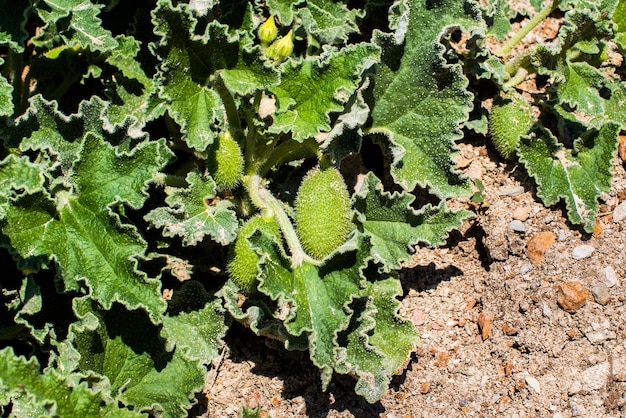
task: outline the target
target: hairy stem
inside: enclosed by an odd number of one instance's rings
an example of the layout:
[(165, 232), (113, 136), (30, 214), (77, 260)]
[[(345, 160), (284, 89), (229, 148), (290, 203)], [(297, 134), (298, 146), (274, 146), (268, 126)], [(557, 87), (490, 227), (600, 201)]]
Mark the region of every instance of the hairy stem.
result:
[(280, 165), (286, 162), (304, 158), (315, 155), (315, 151), (318, 147), (317, 143), (314, 139), (310, 138), (301, 143), (294, 140), (289, 140), (274, 148), (261, 168), (260, 173), (261, 175), (265, 175), (272, 167)]
[(496, 54), (499, 56), (505, 56), (530, 32), (544, 19), (550, 15), (560, 4), (560, 0), (553, 0), (552, 3), (545, 7), (536, 15), (531, 19), (511, 38), (504, 44)]
[(214, 82), (214, 86), (220, 97), (224, 105), (226, 111), (226, 115), (231, 133), (240, 145), (243, 140), (243, 132), (240, 120), (239, 112), (233, 96), (224, 83), (223, 79), (219, 76), (217, 76)]
[(250, 197), (254, 205), (263, 210), (269, 211), (273, 213), (285, 239), (291, 255), (292, 267), (300, 266), (305, 261), (319, 266), (319, 261), (313, 259), (306, 254), (298, 238), (292, 223), (282, 207), (281, 203), (262, 185), (262, 178), (258, 175), (250, 175), (247, 184)]

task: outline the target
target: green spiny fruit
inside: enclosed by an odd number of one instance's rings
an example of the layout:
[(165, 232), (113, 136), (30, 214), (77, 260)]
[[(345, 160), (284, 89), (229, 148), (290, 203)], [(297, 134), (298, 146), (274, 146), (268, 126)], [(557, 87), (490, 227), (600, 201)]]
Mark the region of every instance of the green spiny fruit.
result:
[(314, 258), (323, 259), (344, 242), (349, 232), (352, 215), (350, 205), (350, 199), (346, 184), (340, 172), (334, 168), (329, 168), (322, 170), (315, 167), (306, 174), (299, 188), (295, 204), (295, 215), (296, 231), (305, 250)]
[(244, 161), (241, 149), (228, 131), (220, 134), (215, 142), (211, 146), (207, 163), (213, 178), (219, 187), (225, 189), (233, 188), (238, 185), (242, 177), (243, 171)]
[(280, 228), (273, 218), (259, 215), (255, 215), (244, 223), (239, 230), (236, 240), (231, 253), (230, 260), (227, 267), (229, 274), (232, 279), (244, 292), (249, 293), (256, 289), (257, 281), (257, 266), (259, 261), (259, 257), (255, 251), (251, 248), (247, 239), (257, 230), (270, 236), (280, 240), (281, 236)]
[(528, 134), (533, 126), (534, 119), (530, 105), (521, 97), (515, 96), (504, 101), (494, 103), (489, 118), (489, 131), (493, 141), (497, 149), (503, 157), (509, 159), (514, 156), (515, 150), (521, 136)]

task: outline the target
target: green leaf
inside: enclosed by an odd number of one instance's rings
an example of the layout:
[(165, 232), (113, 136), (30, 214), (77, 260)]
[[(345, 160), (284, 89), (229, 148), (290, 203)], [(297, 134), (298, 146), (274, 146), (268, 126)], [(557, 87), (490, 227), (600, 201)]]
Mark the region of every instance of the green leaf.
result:
[(157, 416), (174, 417), (186, 417), (190, 398), (203, 387), (206, 371), (199, 361), (191, 360), (182, 355), (181, 350), (169, 352), (165, 349), (166, 341), (159, 336), (159, 330), (142, 311), (128, 311), (118, 304), (113, 305), (110, 311), (102, 312), (94, 310), (87, 299), (76, 300), (76, 309), (79, 316), (95, 315), (99, 321), (99, 326), (94, 330), (73, 326), (73, 342), (80, 355), (79, 366), (81, 370), (90, 370), (108, 378), (111, 394), (126, 405), (132, 405), (136, 411), (153, 411)]
[(374, 40), (383, 50), (382, 61), (374, 81), (373, 96), (375, 103), (371, 113), (372, 121), (371, 132), (384, 134), (389, 140), (393, 156), (391, 171), (394, 180), (406, 190), (413, 190), (416, 185), (429, 186), (432, 192), (441, 198), (467, 195), (471, 193), (471, 183), (454, 169), (455, 165), (451, 157), (455, 149), (454, 140), (462, 137), (458, 126), (468, 119), (469, 112), (472, 107), (472, 95), (467, 89), (467, 81), (460, 66), (447, 64), (443, 56), (444, 49), (440, 42), (441, 36), (454, 28), (477, 32), (485, 31), (474, 2), (453, 0), (443, 0), (435, 2), (398, 2), (401, 13), (396, 31), (392, 34), (375, 33)]
[(617, 43), (623, 51), (626, 50), (626, 0), (619, 0), (613, 17), (613, 22), (617, 25), (617, 29), (615, 35), (615, 39)]
[[(0, 75), (0, 117), (5, 116), (11, 116), (14, 110), (13, 99), (13, 87), (9, 81), (2, 75)], [(1, 58), (0, 58), (0, 70), (5, 61)]]
[(321, 277), (317, 268), (305, 262), (301, 265), (292, 269), (280, 254), (269, 250), (265, 273), (261, 275), (259, 290), (274, 299), (283, 307), (284, 325), (287, 331), (293, 336), (308, 335), (310, 357), (314, 364), (321, 369), (322, 383), (324, 390), (330, 381), (337, 359), (336, 349), (338, 333), (346, 328), (350, 319), (348, 305), (359, 292), (358, 281), (347, 276), (338, 274)]
[(357, 17), (362, 17), (360, 10), (355, 8), (350, 10), (342, 2), (338, 2), (331, 0), (318, 0), (314, 2), (308, 2), (306, 7), (299, 9), (298, 13), (307, 32), (315, 37), (320, 43), (329, 45), (338, 44), (342, 44), (346, 42), (350, 34), (358, 32), (356, 21)]
[(617, 146), (619, 126), (613, 123), (607, 123), (599, 130), (591, 129), (585, 135), (575, 141), (573, 150), (565, 149), (550, 132), (544, 129), (537, 130), (529, 139), (522, 139), (518, 149), (520, 160), (538, 184), (538, 195), (546, 206), (555, 205), (562, 197), (565, 201), (569, 220), (573, 223), (582, 225), (587, 232), (592, 232), (595, 225), (595, 218), (598, 208), (598, 196), (610, 189), (612, 176), (611, 169)]
[(219, 351), (223, 344), (222, 339), (226, 332), (227, 328), (221, 301), (217, 299), (199, 309), (164, 317), (162, 336), (167, 339), (166, 350), (171, 351), (176, 348), (177, 352), (185, 358), (192, 361), (198, 361), (209, 365), (211, 361), (219, 356)]
[(15, 155), (8, 155), (0, 164), (0, 220), (6, 215), (7, 206), (20, 194), (19, 191), (22, 190), (27, 194), (31, 194), (36, 192), (41, 189), (44, 183), (44, 176), (39, 166), (30, 162), (27, 157), (18, 157)]
[(408, 261), (414, 251), (413, 247), (419, 242), (434, 246), (442, 245), (452, 229), (459, 228), (464, 220), (472, 216), (471, 212), (464, 210), (452, 211), (447, 208), (443, 202), (437, 206), (427, 205), (416, 211), (411, 206), (416, 197), (407, 193), (393, 193), (385, 192), (379, 179), (370, 172), (366, 177), (362, 187), (353, 197), (353, 207), (357, 213), (357, 221), (361, 232), (369, 238), (372, 246), (371, 253), (373, 260), (381, 265), (382, 271), (387, 272), (400, 268), (403, 262)]
[(59, 33), (67, 45), (74, 46), (78, 44), (83, 48), (88, 48), (94, 51), (100, 51), (104, 52), (114, 50), (118, 45), (111, 32), (103, 28), (102, 22), (98, 16), (100, 9), (105, 5), (96, 5), (87, 0), (44, 0), (37, 7), (40, 18), (46, 23), (54, 24), (65, 17), (69, 17), (69, 22), (66, 28)]
[(103, 417), (140, 417), (144, 415), (126, 409), (120, 408), (105, 394), (93, 391), (84, 383), (74, 386), (55, 370), (50, 369), (40, 374), (40, 366), (34, 357), (28, 360), (24, 357), (15, 355), (11, 346), (0, 350), (0, 362), (3, 366), (0, 370), (0, 400), (0, 404), (7, 405), (11, 402), (13, 416)]
[(211, 177), (206, 177), (194, 170), (188, 174), (186, 179), (189, 185), (187, 189), (177, 189), (169, 190), (166, 202), (169, 207), (156, 208), (146, 215), (145, 219), (155, 226), (164, 228), (164, 236), (168, 237), (179, 236), (183, 238), (183, 245), (188, 246), (195, 245), (200, 242), (208, 235), (215, 241), (223, 245), (227, 245), (235, 239), (239, 224), (235, 212), (231, 209), (234, 205), (228, 200), (211, 201), (216, 195), (216, 185)]
[(26, 23), (32, 7), (30, 2), (15, 2), (11, 0), (0, 0), (0, 9), (3, 13), (0, 13), (0, 45), (7, 45), (17, 53), (23, 52), (24, 41), (28, 38), (28, 33), (25, 28)]
[(284, 26), (290, 26), (292, 23), (294, 15), (294, 7), (303, 1), (301, 0), (294, 1), (288, 0), (268, 0), (264, 3), (266, 3), (272, 15), (277, 16), (280, 22)]
[(330, 130), (330, 112), (342, 112), (346, 103), (359, 86), (364, 71), (379, 59), (379, 49), (370, 44), (356, 44), (338, 50), (328, 49), (324, 56), (306, 59), (300, 62), (290, 60), (284, 65), (281, 84), (270, 90), (277, 98), (277, 108), (270, 131), (275, 133), (290, 132), (296, 140), (300, 141)]
[(393, 277), (368, 284), (362, 295), (368, 298), (365, 307), (361, 312), (358, 318), (360, 325), (346, 334), (347, 344), (345, 348), (340, 348), (338, 356), (341, 360), (338, 368), (339, 372), (356, 374), (359, 378), (354, 391), (371, 403), (378, 401), (384, 394), (388, 387), (392, 376), (399, 373), (408, 359), (409, 355), (418, 343), (417, 333), (412, 323), (398, 316), (398, 311), (400, 304), (396, 298), (402, 295), (402, 289), (398, 280)]
[(63, 188), (56, 187), (53, 195), (42, 193), (23, 197), (7, 208), (6, 221), (2, 228), (22, 257), (45, 256), (55, 259), (60, 268), (66, 290), (79, 290), (81, 280), (91, 289), (91, 296), (107, 308), (116, 300), (131, 308), (144, 307), (156, 322), (165, 306), (160, 294), (158, 281), (147, 278), (136, 270), (136, 257), (144, 255), (146, 245), (133, 226), (121, 224), (119, 217), (112, 212), (111, 205), (123, 203), (133, 208), (140, 208), (147, 196), (145, 189), (160, 167), (164, 166), (172, 155), (163, 141), (144, 142), (127, 154), (122, 154), (96, 134), (88, 133), (82, 141), (79, 157), (72, 165), (64, 179)]
[(504, 40), (506, 36), (512, 29), (510, 22), (510, 6), (508, 0), (497, 0), (493, 1), (490, 1), (487, 10), (487, 16), (492, 20), (487, 34), (489, 36), (493, 36), (498, 40)]
[(168, 111), (175, 121), (179, 124), (189, 146), (202, 151), (212, 143), (215, 136), (211, 131), (214, 122), (222, 111), (223, 105), (219, 95), (214, 88), (216, 84), (223, 83), (230, 92), (243, 95), (272, 86), (279, 82), (278, 72), (266, 64), (260, 46), (244, 49), (236, 36), (230, 37), (227, 26), (214, 21), (207, 25), (205, 32), (201, 37), (190, 33), (196, 25), (196, 20), (182, 4), (174, 9), (168, 1), (162, 0), (153, 14), (155, 31), (163, 37), (160, 46), (165, 49), (160, 55), (165, 57), (159, 71), (162, 87), (161, 96), (171, 102)]

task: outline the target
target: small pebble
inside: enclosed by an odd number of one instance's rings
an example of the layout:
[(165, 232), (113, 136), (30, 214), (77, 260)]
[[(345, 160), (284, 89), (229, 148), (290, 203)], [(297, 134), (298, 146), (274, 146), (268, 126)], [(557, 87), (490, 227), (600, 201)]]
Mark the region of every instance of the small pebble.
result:
[(483, 341), (490, 337), (491, 331), (491, 317), (482, 312), (478, 317), (478, 325), (480, 329)]
[(583, 259), (589, 257), (595, 250), (594, 246), (588, 245), (580, 245), (576, 247), (575, 247), (572, 252), (572, 258), (576, 259), (577, 260)]
[(539, 381), (535, 378), (529, 375), (525, 377), (525, 380), (528, 386), (532, 388), (537, 394), (541, 394), (541, 389)]
[(587, 300), (589, 292), (580, 282), (574, 282), (565, 282), (557, 284), (557, 304), (564, 310), (571, 313), (574, 312), (584, 306)]
[(584, 415), (586, 411), (581, 407), (572, 401), (570, 401), (571, 416), (574, 417), (580, 416)]
[(528, 205), (524, 207), (520, 207), (515, 209), (512, 215), (513, 219), (521, 221), (526, 221), (530, 215), (531, 209)]
[(528, 230), (527, 229), (523, 222), (519, 220), (515, 219), (516, 220), (511, 221), (508, 226), (510, 230), (517, 232), (524, 233)]
[(604, 278), (604, 282), (606, 286), (610, 288), (615, 286), (619, 286), (620, 282), (617, 274), (612, 266), (608, 266), (603, 269)]
[(533, 268), (532, 264), (528, 263), (526, 263), (522, 265), (520, 269), (520, 274), (524, 275), (524, 274), (528, 273), (533, 270)]
[(508, 196), (512, 197), (522, 195), (520, 194), (524, 193), (524, 188), (521, 186), (515, 186), (500, 191), (499, 194), (501, 196)]
[(542, 231), (533, 236), (527, 243), (527, 255), (531, 262), (538, 264), (542, 262), (544, 258), (546, 251), (554, 244), (556, 240), (556, 236), (552, 232), (546, 231)]
[(613, 217), (613, 222), (618, 223), (623, 222), (626, 218), (626, 200), (624, 200), (614, 209), (612, 219)]
[(601, 305), (606, 305), (610, 300), (610, 295), (609, 290), (607, 286), (604, 282), (596, 282), (592, 287), (591, 291), (593, 295), (596, 302)]

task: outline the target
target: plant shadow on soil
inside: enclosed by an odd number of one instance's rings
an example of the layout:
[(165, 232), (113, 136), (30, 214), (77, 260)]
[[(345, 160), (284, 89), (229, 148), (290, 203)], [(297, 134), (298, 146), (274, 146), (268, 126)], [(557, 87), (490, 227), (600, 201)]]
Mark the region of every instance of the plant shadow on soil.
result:
[[(283, 348), (281, 343), (258, 336), (241, 324), (234, 322), (225, 339), (228, 346), (228, 359), (234, 363), (253, 363), (250, 373), (276, 380), (280, 380), (282, 384), (269, 388), (270, 393), (264, 393), (264, 397), (282, 399), (282, 403), (302, 396), (307, 409), (299, 412), (308, 418), (327, 417), (331, 411), (349, 411), (354, 417), (373, 418), (378, 417), (386, 410), (380, 402), (371, 404), (353, 391), (357, 380), (350, 376), (334, 374), (327, 390), (322, 392), (319, 369), (309, 359), (308, 352), (289, 351)], [(409, 289), (414, 289), (420, 292), (436, 288), (440, 283), (464, 274), (458, 267), (451, 265), (438, 269), (434, 263), (401, 269), (401, 280), (405, 296)], [(404, 373), (393, 377), (389, 389), (392, 392), (400, 391), (406, 377), (406, 367)], [(239, 401), (239, 406), (254, 406), (254, 389), (248, 392), (242, 391)], [(207, 409), (206, 399), (199, 399), (199, 403), (190, 412), (190, 416), (198, 416)], [(419, 361), (413, 352), (409, 360), (409, 364)]]
[[(307, 352), (295, 352), (284, 349), (280, 343), (257, 336), (241, 324), (234, 323), (227, 335), (226, 340), (229, 348), (228, 359), (234, 363), (250, 363), (254, 364), (250, 372), (256, 375), (282, 381), (282, 385), (269, 389), (270, 393), (266, 393), (271, 398), (279, 398), (283, 402), (302, 397), (307, 408), (299, 413), (309, 418), (327, 417), (331, 411), (348, 411), (354, 416), (369, 418), (379, 417), (385, 410), (380, 402), (370, 404), (354, 392), (355, 379), (350, 376), (334, 374), (326, 392), (322, 391), (319, 369), (310, 360)], [(241, 395), (239, 405), (253, 407), (255, 394), (251, 391)], [(207, 407), (205, 399), (199, 399), (199, 403), (190, 412), (189, 416), (197, 416)], [(266, 410), (265, 405), (260, 405), (262, 410)], [(277, 393), (271, 393), (273, 389)]]

